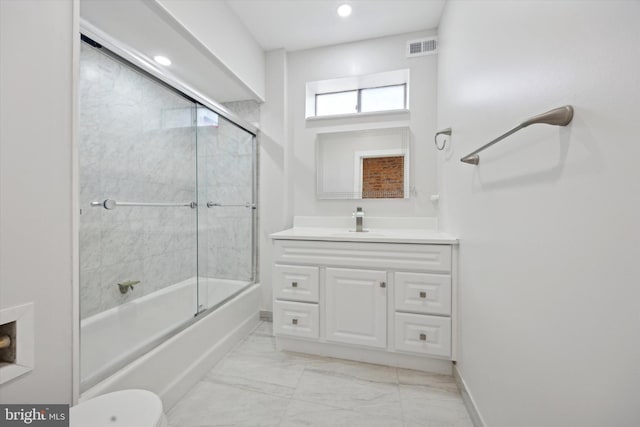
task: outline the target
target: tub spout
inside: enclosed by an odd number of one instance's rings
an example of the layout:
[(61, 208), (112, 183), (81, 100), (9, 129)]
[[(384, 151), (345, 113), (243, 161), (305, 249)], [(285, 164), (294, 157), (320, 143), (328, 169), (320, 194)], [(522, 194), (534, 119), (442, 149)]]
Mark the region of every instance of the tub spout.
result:
[(122, 294), (126, 294), (128, 291), (133, 290), (134, 286), (140, 283), (141, 282), (139, 281), (130, 280), (122, 283), (118, 283), (119, 289)]

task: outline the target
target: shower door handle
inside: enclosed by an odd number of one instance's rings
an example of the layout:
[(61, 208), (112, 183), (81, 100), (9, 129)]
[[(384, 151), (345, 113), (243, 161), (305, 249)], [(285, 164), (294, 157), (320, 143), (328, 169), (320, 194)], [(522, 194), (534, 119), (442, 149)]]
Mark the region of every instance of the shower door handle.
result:
[(224, 204), (217, 202), (212, 202), (210, 201), (206, 203), (207, 208), (218, 207), (242, 207), (254, 209), (254, 210), (257, 209), (256, 205), (247, 201), (245, 204)]
[(91, 202), (91, 207), (102, 207), (108, 210), (112, 210), (119, 206), (151, 207), (185, 207), (196, 208), (197, 206), (196, 202), (191, 201), (189, 202), (160, 202), (156, 203), (142, 202), (119, 202), (115, 200), (111, 199), (106, 199), (103, 201), (97, 201)]

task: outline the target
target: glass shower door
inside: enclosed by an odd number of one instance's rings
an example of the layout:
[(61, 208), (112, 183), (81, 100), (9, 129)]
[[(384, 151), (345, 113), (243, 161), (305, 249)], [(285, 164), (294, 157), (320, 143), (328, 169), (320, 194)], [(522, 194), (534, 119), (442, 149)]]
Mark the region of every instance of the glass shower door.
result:
[(195, 104), (191, 101), (102, 50), (82, 43), (80, 66), (79, 164), (80, 168), (80, 299), (81, 321), (81, 382), (84, 389), (103, 379), (153, 346), (166, 335), (192, 319), (197, 310), (197, 245)]
[(199, 232), (198, 239), (199, 295), (200, 311), (217, 306), (230, 298), (255, 281), (255, 257), (254, 242), (256, 213), (255, 204), (255, 136), (222, 117), (216, 115), (205, 107), (198, 106), (198, 186)]

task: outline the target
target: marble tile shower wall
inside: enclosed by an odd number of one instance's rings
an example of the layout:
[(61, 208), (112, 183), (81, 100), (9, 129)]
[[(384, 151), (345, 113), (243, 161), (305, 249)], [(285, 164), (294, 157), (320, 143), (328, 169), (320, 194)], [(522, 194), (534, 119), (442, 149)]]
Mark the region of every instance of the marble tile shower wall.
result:
[(223, 103), (223, 107), (224, 106), (239, 117), (259, 128), (260, 116), (260, 105), (257, 101), (251, 100), (244, 100), (242, 101), (236, 101)]
[[(85, 318), (133, 299), (197, 275), (197, 225), (195, 211), (187, 207), (121, 207), (111, 210), (90, 206), (90, 202), (110, 198), (120, 201), (149, 202), (196, 201), (196, 130), (192, 125), (195, 112), (192, 103), (93, 48), (82, 45), (80, 76), (80, 199), (82, 212), (80, 217), (81, 317)], [(133, 291), (122, 296), (116, 284), (128, 280), (141, 280)]]
[(243, 207), (220, 207), (206, 208), (205, 201), (228, 205), (242, 205), (253, 200), (253, 151), (254, 147), (252, 135), (221, 117), (218, 121), (218, 127), (198, 127), (198, 163), (200, 212), (198, 225), (199, 229), (199, 276), (248, 281), (252, 279), (252, 228), (254, 211)]

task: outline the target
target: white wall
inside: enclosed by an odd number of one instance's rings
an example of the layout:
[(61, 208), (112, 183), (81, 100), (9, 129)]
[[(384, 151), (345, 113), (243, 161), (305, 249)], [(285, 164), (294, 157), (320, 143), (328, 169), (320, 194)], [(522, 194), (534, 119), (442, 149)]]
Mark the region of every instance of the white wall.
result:
[[(436, 175), (436, 152), (432, 140), (436, 123), (436, 88), (437, 56), (425, 56), (407, 59), (405, 55), (406, 41), (435, 34), (433, 30), (293, 52), (288, 55), (288, 114), (289, 156), (287, 163), (287, 178), (293, 211), (292, 215), (333, 215), (348, 216), (358, 206), (363, 206), (369, 216), (436, 216), (435, 207), (428, 197), (437, 192)], [(409, 199), (379, 200), (316, 200), (315, 140), (317, 132), (330, 132), (361, 129), (371, 127), (392, 127), (409, 125), (411, 129), (412, 138), (411, 155), (411, 184), (418, 192)], [(307, 82), (390, 71), (410, 68), (410, 117), (392, 114), (361, 118), (331, 119), (306, 122), (305, 117), (305, 86)]]
[(218, 59), (263, 101), (265, 97), (265, 61), (264, 54), (262, 49), (225, 1), (177, 0), (155, 0), (161, 5), (179, 22), (213, 53)]
[(268, 236), (273, 233), (284, 229), (287, 222), (286, 215), (286, 200), (284, 176), (285, 172), (287, 107), (287, 55), (284, 49), (271, 51), (266, 53), (266, 101), (261, 107), (261, 128), (259, 136), (259, 172), (260, 176), (259, 195), (259, 271), (262, 288), (261, 309), (271, 311), (272, 302), (271, 267), (273, 262), (272, 243)]
[[(443, 228), (460, 237), (460, 285), (461, 342), (458, 367), (488, 427), (534, 426), (640, 426), (640, 395), (637, 391), (640, 355), (640, 262), (640, 174), (637, 162), (640, 157), (640, 90), (638, 44), (640, 40), (640, 3), (636, 1), (450, 1), (446, 6), (439, 33), (438, 125), (453, 128), (452, 149), (440, 156)], [(483, 153), (478, 167), (460, 163), (459, 158), (532, 115), (566, 104), (575, 105), (575, 118), (568, 128), (538, 125), (527, 128)]]
[(0, 1), (0, 192), (0, 309), (32, 302), (35, 306), (35, 370), (0, 386), (0, 403), (71, 403), (72, 396), (72, 166), (74, 43), (77, 32), (77, 8), (71, 0), (44, 1)]

